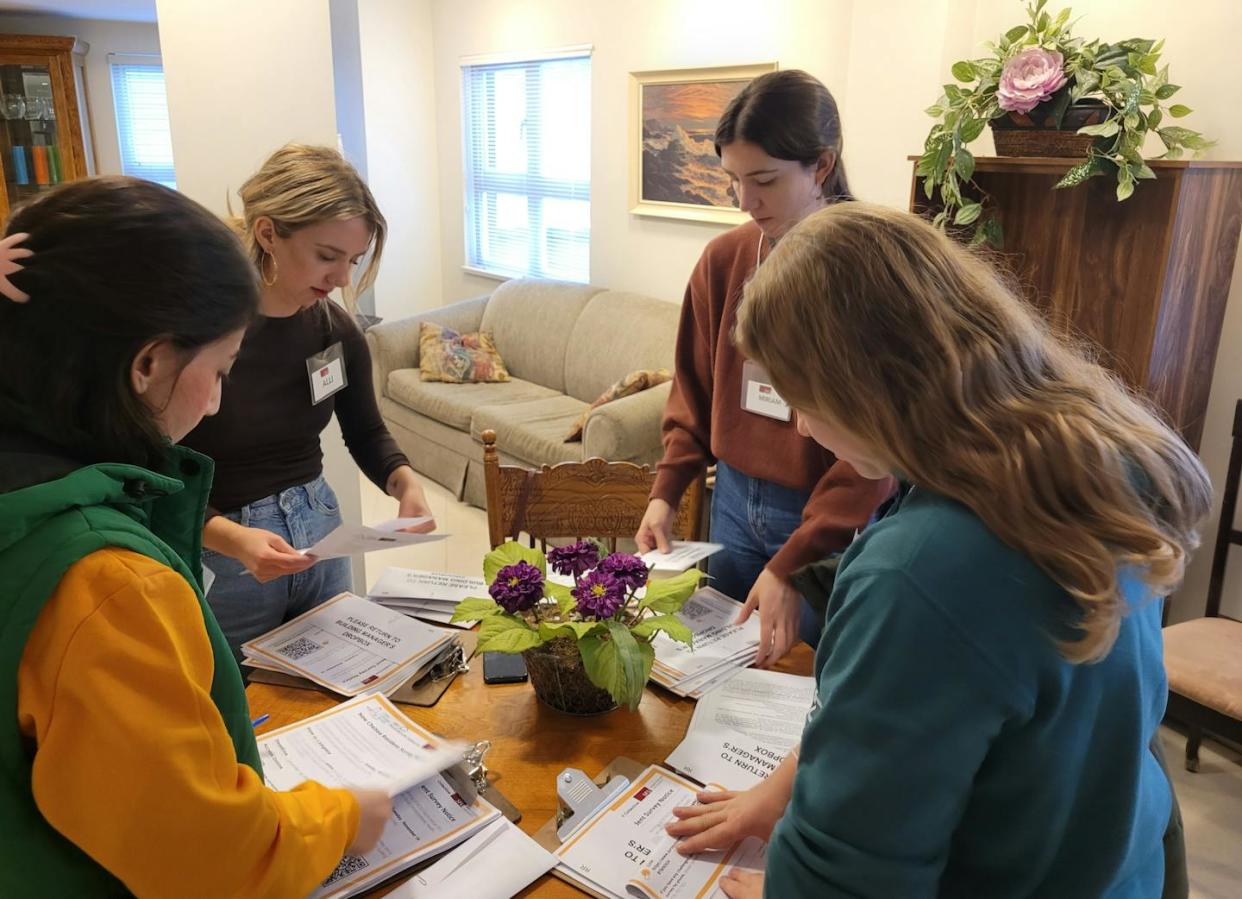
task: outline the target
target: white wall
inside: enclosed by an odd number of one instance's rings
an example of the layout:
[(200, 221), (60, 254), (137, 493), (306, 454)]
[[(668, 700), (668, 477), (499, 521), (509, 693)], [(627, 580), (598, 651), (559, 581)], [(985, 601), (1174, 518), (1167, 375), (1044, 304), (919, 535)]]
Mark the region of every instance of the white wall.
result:
[[(441, 305), (441, 203), (439, 155), (436, 138), (436, 111), (431, 0), (356, 0), (366, 129), (366, 161), (369, 184), (389, 224), (388, 244), (374, 289), (374, 313), (385, 318), (401, 317), (416, 309)], [(458, 195), (450, 191), (442, 196), (448, 206)]]
[(161, 51), (157, 25), (134, 22), (119, 22), (40, 15), (16, 15), (0, 13), (0, 32), (60, 36), (74, 36), (89, 44), (89, 51), (85, 59), (87, 103), (93, 136), (98, 174), (121, 174), (121, 163), (111, 80), (107, 57), (109, 53), (130, 54), (157, 54)]
[[(158, 13), (179, 190), (218, 213), (225, 213), (228, 196), (237, 210), (236, 189), (272, 151), (290, 140), (337, 146), (329, 7), (326, 0), (158, 0)], [(337, 428), (331, 426), (323, 432), (324, 472), (338, 495), (345, 521), (361, 522), (360, 475), (344, 447)], [(354, 559), (355, 589), (363, 589), (363, 566)]]
[[(847, 77), (851, 0), (772, 0), (762, 5), (749, 0), (636, 0), (624, 4), (602, 0), (544, 0), (535, 3), (510, 0), (435, 0), (433, 5), (437, 134), (440, 168), (443, 297), (420, 296), (410, 310), (492, 291), (497, 282), (462, 272), (463, 245), (460, 61), (463, 56), (492, 53), (536, 51), (592, 43), (591, 282), (616, 289), (628, 289), (680, 303), (688, 275), (707, 241), (725, 229), (719, 226), (629, 215), (629, 71), (777, 61), (782, 68), (804, 68), (821, 79), (841, 98)], [(849, 148), (848, 137), (858, 129), (847, 121), (845, 161), (852, 171), (856, 154)]]

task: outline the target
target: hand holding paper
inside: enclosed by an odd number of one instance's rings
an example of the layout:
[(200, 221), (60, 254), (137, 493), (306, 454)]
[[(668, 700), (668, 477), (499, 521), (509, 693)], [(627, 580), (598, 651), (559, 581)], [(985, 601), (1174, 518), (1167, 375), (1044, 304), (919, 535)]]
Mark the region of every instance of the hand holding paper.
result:
[(323, 560), (446, 539), (447, 534), (425, 534), (418, 530), (427, 526), (434, 527), (434, 520), (429, 518), (396, 518), (373, 526), (351, 525), (342, 525), (310, 547), (301, 551), (303, 555)]

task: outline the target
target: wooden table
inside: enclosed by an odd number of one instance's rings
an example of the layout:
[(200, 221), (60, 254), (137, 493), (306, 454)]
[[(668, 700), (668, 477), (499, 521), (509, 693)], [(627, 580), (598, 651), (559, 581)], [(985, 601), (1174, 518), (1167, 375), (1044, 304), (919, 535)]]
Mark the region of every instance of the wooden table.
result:
[[(420, 725), (446, 736), (470, 740), (489, 739), (493, 745), (485, 761), (494, 784), (522, 812), (521, 829), (531, 835), (557, 813), (555, 777), (563, 767), (576, 767), (593, 777), (619, 754), (647, 763), (662, 762), (684, 737), (695, 704), (658, 688), (648, 687), (637, 712), (621, 709), (600, 716), (580, 718), (557, 712), (537, 701), (529, 684), (487, 686), (482, 681), (482, 659), (474, 657), (470, 672), (459, 677), (434, 707), (397, 706)], [(269, 715), (258, 734), (302, 720), (334, 705), (339, 700), (318, 691), (253, 683), (247, 690), (252, 716)], [(581, 897), (583, 893), (547, 874), (520, 895), (524, 897)], [(814, 653), (801, 643), (776, 668), (789, 673), (810, 674)], [(370, 894), (382, 896), (391, 886)]]

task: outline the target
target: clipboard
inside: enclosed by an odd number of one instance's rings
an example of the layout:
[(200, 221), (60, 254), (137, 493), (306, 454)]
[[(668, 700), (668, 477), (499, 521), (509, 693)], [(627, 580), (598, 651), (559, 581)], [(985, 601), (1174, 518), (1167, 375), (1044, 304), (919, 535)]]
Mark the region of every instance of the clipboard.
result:
[[(596, 785), (602, 787), (615, 775), (625, 777), (631, 782), (637, 779), (650, 765), (640, 763), (630, 758), (622, 756), (614, 759), (593, 779)], [(532, 836), (536, 843), (553, 854), (560, 848), (561, 842), (557, 834), (558, 820), (554, 817), (547, 822)], [(549, 873), (578, 890), (599, 899), (610, 899), (604, 894), (588, 888), (580, 882), (567, 877), (561, 872), (558, 864)], [(491, 801), (490, 794), (487, 798)]]
[[(440, 680), (434, 680), (426, 668), (414, 673), (409, 680), (388, 697), (394, 702), (422, 707), (434, 706), (461, 672), (454, 672)], [(330, 690), (299, 676), (258, 668), (243, 666), (248, 681), (275, 685), (314, 690), (333, 696), (338, 696)], [(463, 631), (456, 636), (461, 647), (463, 662), (469, 662), (476, 653), (479, 638), (477, 631)]]

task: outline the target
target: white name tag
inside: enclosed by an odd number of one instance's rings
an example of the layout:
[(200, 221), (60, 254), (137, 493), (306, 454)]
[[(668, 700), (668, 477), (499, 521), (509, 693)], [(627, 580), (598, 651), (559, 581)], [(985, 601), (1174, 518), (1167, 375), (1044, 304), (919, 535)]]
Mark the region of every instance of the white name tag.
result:
[(790, 408), (768, 381), (768, 376), (761, 366), (747, 359), (743, 364), (741, 405), (745, 411), (786, 422), (791, 421), (792, 413)]
[(337, 342), (322, 352), (309, 357), (306, 361), (311, 390), (312, 403), (316, 405), (347, 386), (347, 378), (345, 374), (342, 343)]

